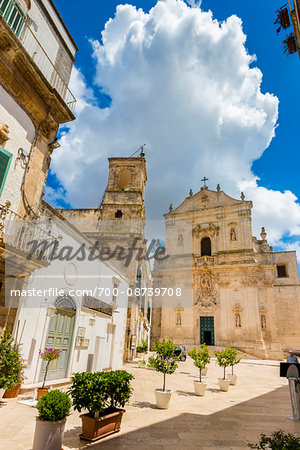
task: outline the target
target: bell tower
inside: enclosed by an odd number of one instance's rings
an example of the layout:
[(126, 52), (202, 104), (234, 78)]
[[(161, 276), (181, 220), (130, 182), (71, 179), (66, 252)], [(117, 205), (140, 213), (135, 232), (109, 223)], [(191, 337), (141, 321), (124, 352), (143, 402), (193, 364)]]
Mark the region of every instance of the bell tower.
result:
[(109, 171), (108, 182), (101, 205), (101, 220), (144, 220), (145, 216), (144, 197), (144, 192), (147, 179), (146, 168), (146, 163), (143, 155), (138, 157), (113, 157), (109, 158)]

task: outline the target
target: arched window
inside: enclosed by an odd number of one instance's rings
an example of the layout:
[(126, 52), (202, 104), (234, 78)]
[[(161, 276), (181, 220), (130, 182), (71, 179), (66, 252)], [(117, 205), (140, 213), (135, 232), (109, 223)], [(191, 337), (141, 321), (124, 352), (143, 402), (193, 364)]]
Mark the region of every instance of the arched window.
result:
[(66, 294), (65, 295), (58, 297), (57, 298), (54, 303), (55, 308), (59, 308), (72, 311), (76, 311), (76, 304), (73, 298), (70, 296)]
[(122, 218), (122, 214), (123, 215), (121, 210), (117, 210), (115, 214), (115, 218)]
[(131, 174), (129, 170), (127, 169), (123, 169), (119, 174), (118, 185), (121, 190), (125, 190), (128, 189), (131, 179)]
[(183, 238), (182, 234), (179, 234), (178, 237), (178, 245), (183, 245)]
[(211, 256), (211, 241), (209, 237), (203, 237), (201, 241), (201, 256)]

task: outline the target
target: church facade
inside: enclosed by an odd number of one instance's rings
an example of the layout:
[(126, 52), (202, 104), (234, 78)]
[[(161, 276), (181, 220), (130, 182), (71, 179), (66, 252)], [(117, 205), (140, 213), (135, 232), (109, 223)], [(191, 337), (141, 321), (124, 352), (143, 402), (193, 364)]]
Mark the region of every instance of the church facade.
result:
[(273, 252), (273, 248), (268, 244), (266, 231), (263, 227), (259, 239), (253, 236), (251, 218), (252, 201), (246, 201), (243, 192), (240, 199), (234, 199), (225, 194), (218, 186), (216, 191), (209, 190), (205, 185), (195, 196), (190, 190), (190, 195), (174, 210), (171, 204), (169, 213), (165, 214), (166, 240), (166, 260), (155, 264), (153, 275), (154, 288), (168, 288), (170, 294), (154, 297), (152, 329), (152, 340), (172, 339), (176, 344), (190, 346), (202, 343), (219, 346), (230, 345), (255, 356), (266, 358), (280, 358), (289, 347), (300, 350), (300, 288), (296, 252)]

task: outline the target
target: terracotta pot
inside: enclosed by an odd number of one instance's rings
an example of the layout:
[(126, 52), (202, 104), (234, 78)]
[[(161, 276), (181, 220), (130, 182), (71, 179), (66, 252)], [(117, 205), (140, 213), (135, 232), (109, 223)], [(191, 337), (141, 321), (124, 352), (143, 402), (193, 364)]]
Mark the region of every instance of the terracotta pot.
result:
[(206, 389), (207, 385), (207, 382), (202, 382), (194, 380), (194, 386), (195, 394), (199, 396), (204, 396), (205, 394)]
[(156, 403), (157, 407), (160, 409), (167, 409), (169, 405), (170, 400), (172, 395), (172, 390), (169, 390), (163, 391), (160, 389), (155, 389)]
[(54, 422), (46, 421), (42, 421), (36, 418), (36, 424), (34, 437), (33, 446), (32, 450), (60, 450), (62, 447), (62, 441), (63, 441), (66, 418), (60, 421)]
[(21, 384), (22, 383), (18, 383), (15, 387), (10, 389), (6, 390), (3, 396), (3, 398), (15, 398), (19, 395)]
[(92, 417), (89, 413), (81, 415), (80, 416), (82, 420), (82, 434), (80, 434), (80, 438), (89, 441), (96, 441), (109, 435), (120, 431), (122, 417), (125, 411), (124, 409), (116, 409), (115, 411), (106, 415), (96, 418)]
[(5, 389), (0, 389), (0, 401), (2, 399), (5, 392)]
[(228, 379), (219, 379), (218, 381), (220, 390), (226, 392), (230, 389), (229, 388), (230, 380)]
[(237, 379), (237, 375), (233, 374), (227, 374), (227, 377), (230, 381), (230, 385), (236, 385)]
[(40, 400), (41, 397), (49, 391), (49, 388), (38, 388), (37, 393), (37, 400)]

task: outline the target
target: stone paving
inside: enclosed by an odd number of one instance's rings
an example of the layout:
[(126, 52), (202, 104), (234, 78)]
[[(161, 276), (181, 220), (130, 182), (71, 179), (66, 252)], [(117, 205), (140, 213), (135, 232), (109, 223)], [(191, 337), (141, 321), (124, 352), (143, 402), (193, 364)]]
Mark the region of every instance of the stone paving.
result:
[[(252, 361), (246, 360), (235, 369), (239, 378), (236, 386), (231, 386), (229, 392), (220, 392), (217, 383), (218, 377), (222, 376), (222, 370), (212, 361), (209, 367), (207, 376), (208, 388), (204, 397), (198, 397), (194, 394), (193, 381), (196, 370), (189, 358), (186, 362), (180, 364), (176, 374), (167, 376), (167, 388), (174, 390), (169, 410), (158, 410), (155, 405), (154, 389), (162, 385), (162, 375), (150, 369), (138, 368), (133, 364), (128, 364), (124, 367), (136, 376), (133, 383), (134, 393), (123, 419), (121, 432), (91, 445), (77, 438), (81, 430), (81, 422), (78, 412), (73, 412), (67, 421), (63, 450), (94, 448), (93, 449), (174, 449), (188, 448), (204, 450), (214, 448), (220, 450), (227, 449), (238, 450), (247, 449), (247, 442), (256, 442), (261, 432), (269, 434), (280, 428), (300, 436), (300, 423), (288, 419), (291, 413), (287, 380), (279, 378), (279, 367), (273, 363), (265, 365), (260, 361)], [(4, 399), (0, 405), (0, 427), (1, 433), (0, 448), (5, 450), (31, 449), (35, 424), (36, 409), (20, 404), (14, 399)]]

